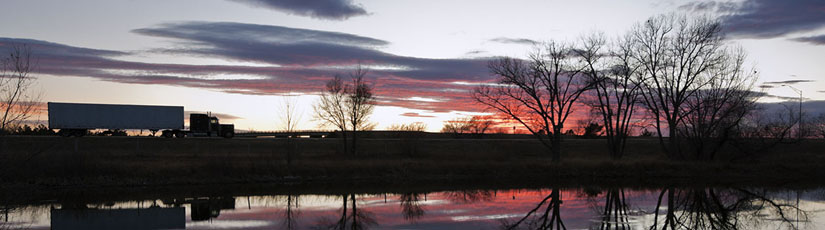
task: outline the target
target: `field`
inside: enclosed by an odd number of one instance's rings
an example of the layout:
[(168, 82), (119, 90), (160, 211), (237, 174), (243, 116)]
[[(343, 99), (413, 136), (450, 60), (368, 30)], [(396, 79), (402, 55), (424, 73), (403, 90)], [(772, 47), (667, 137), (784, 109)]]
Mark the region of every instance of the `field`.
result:
[(359, 139), (359, 155), (351, 156), (340, 153), (341, 139), (242, 139), (197, 138), (175, 139), (140, 137), (93, 137), (73, 138), (51, 137), (10, 137), (0, 138), (0, 179), (5, 188), (84, 188), (177, 185), (241, 184), (256, 183), (286, 184), (370, 183), (385, 184), (475, 182), (484, 183), (625, 184), (655, 186), (676, 184), (727, 185), (732, 184), (785, 185), (818, 183), (825, 174), (825, 140), (810, 140), (765, 150), (762, 154), (733, 161), (696, 162), (667, 160), (660, 151), (657, 139), (630, 139), (627, 157), (614, 162), (607, 157), (603, 139), (568, 139), (563, 142), (563, 162), (556, 164), (550, 162), (549, 155), (539, 142), (529, 139)]

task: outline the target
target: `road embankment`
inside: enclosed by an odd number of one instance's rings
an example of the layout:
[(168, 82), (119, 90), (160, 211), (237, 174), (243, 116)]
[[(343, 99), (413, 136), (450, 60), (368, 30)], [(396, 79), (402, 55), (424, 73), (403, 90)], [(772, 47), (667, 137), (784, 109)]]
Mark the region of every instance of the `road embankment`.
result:
[(629, 141), (627, 156), (619, 161), (609, 160), (603, 139), (569, 139), (564, 141), (562, 163), (552, 163), (544, 147), (534, 139), (360, 139), (357, 156), (341, 154), (341, 139), (237, 139), (204, 138), (172, 139), (141, 137), (94, 137), (72, 138), (50, 137), (1, 137), (0, 142), (0, 179), (5, 188), (29, 188), (66, 189), (111, 187), (178, 186), (263, 183), (272, 184), (305, 184), (314, 185), (350, 183), (375, 184), (446, 183), (457, 182), (467, 183), (588, 184), (605, 184), (659, 186), (675, 184), (722, 185), (739, 184), (750, 185), (817, 184), (825, 175), (825, 140), (811, 140), (789, 145), (781, 145), (735, 161), (694, 162), (669, 160), (661, 153), (657, 139), (633, 139)]

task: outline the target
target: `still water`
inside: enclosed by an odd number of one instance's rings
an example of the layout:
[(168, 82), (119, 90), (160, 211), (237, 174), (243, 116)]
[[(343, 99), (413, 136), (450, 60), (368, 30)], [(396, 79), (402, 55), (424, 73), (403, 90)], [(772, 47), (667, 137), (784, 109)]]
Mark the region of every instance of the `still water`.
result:
[(186, 197), (92, 203), (64, 203), (44, 201), (31, 205), (1, 206), (0, 229), (429, 229), (825, 229), (825, 189), (801, 190), (786, 190), (751, 188), (686, 188), (664, 189), (548, 189), (471, 190), (408, 193), (348, 194), (326, 195), (308, 194), (220, 197)]

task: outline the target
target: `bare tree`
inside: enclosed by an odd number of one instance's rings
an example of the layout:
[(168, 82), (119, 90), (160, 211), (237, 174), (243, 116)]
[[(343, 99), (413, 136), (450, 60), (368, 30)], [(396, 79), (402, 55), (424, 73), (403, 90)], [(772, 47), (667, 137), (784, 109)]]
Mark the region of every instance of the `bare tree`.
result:
[(529, 60), (522, 60), (511, 58), (503, 58), (489, 63), (488, 67), (493, 74), (498, 77), (498, 84), (492, 86), (488, 85), (477, 87), (474, 91), (473, 96), (476, 101), (494, 110), (507, 116), (523, 126), (539, 140), (543, 145), (549, 149), (554, 162), (560, 161), (562, 131), (569, 115), (574, 111), (574, 105), (580, 96), (591, 87), (581, 73), (582, 69), (574, 63), (572, 52), (573, 48), (562, 43), (550, 42), (543, 48), (531, 55)]
[[(639, 64), (639, 81), (642, 85), (640, 92), (645, 106), (653, 117), (662, 147), (670, 158), (683, 158), (679, 143), (680, 139), (679, 127), (683, 125), (687, 117), (697, 108), (688, 103), (710, 84), (714, 84), (713, 79), (726, 79), (731, 77), (731, 73), (723, 71), (734, 60), (726, 53), (720, 22), (704, 17), (690, 17), (677, 15), (663, 15), (651, 18), (632, 29), (630, 35), (633, 61)], [(663, 129), (668, 131), (667, 135), (662, 134)], [(664, 141), (665, 135), (668, 139), (668, 144)], [(722, 74), (725, 76), (712, 76), (715, 74)]]
[(754, 71), (743, 71), (745, 56), (740, 49), (724, 56), (722, 61), (718, 65), (711, 68), (705, 74), (700, 76), (705, 84), (686, 100), (687, 113), (684, 117), (683, 123), (678, 126), (678, 134), (686, 138), (690, 144), (689, 148), (693, 150), (693, 159), (702, 160), (713, 160), (716, 156), (718, 151), (736, 134), (735, 130), (747, 114), (754, 110), (757, 97), (756, 93), (752, 90), (755, 79)]
[[(352, 81), (351, 84), (346, 84), (339, 75), (334, 76), (326, 85), (326, 89), (322, 94), (319, 100), (314, 106), (315, 114), (315, 118), (320, 121), (325, 125), (330, 125), (339, 129), (343, 135), (344, 151), (354, 155), (358, 152), (356, 148), (358, 130), (371, 130), (376, 125), (367, 121), (373, 111), (375, 102), (375, 97), (373, 93), (373, 86), (367, 83), (364, 78), (368, 71), (359, 66), (355, 71), (349, 74)], [(348, 148), (347, 139), (347, 132), (353, 133), (351, 148)]]
[(0, 119), (0, 136), (10, 128), (29, 118), (34, 115), (36, 107), (39, 101), (39, 96), (33, 92), (31, 88), (35, 80), (30, 74), (34, 69), (37, 62), (33, 59), (31, 47), (25, 44), (12, 44), (10, 47), (9, 55), (2, 60), (2, 69), (0, 69), (0, 112), (2, 112), (2, 119)]
[(351, 152), (353, 154), (357, 154), (357, 131), (360, 130), (371, 129), (374, 125), (367, 120), (372, 113), (374, 108), (375, 100), (373, 92), (373, 86), (367, 83), (364, 78), (368, 71), (359, 66), (356, 70), (350, 74), (352, 81), (351, 87), (346, 87), (350, 90), (347, 96), (347, 116), (353, 135), (352, 139)]
[(298, 125), (301, 121), (303, 117), (303, 111), (297, 111), (297, 97), (289, 95), (284, 95), (280, 104), (281, 110), (279, 114), (280, 122), (283, 127), (283, 130), (290, 133), (296, 131)]
[(342, 133), (343, 141), (343, 151), (345, 154), (348, 150), (347, 145), (348, 118), (347, 107), (348, 100), (347, 95), (347, 87), (339, 75), (336, 75), (326, 83), (325, 91), (321, 95), (318, 101), (313, 106), (315, 119), (320, 121), (324, 125), (328, 125), (336, 127)]
[(287, 141), (286, 139), (287, 147), (287, 165), (291, 165), (296, 147), (292, 139), (294, 137), (297, 126), (301, 121), (303, 113), (296, 110), (297, 106), (295, 97), (288, 94), (283, 96), (282, 97), (280, 119), (284, 129), (287, 133)]
[(581, 48), (576, 51), (585, 65), (583, 73), (588, 77), (593, 85), (594, 98), (590, 104), (593, 109), (601, 116), (602, 124), (608, 144), (609, 153), (613, 159), (619, 159), (623, 156), (627, 138), (632, 128), (634, 111), (637, 103), (639, 86), (634, 80), (640, 66), (632, 58), (631, 45), (628, 38), (617, 41), (613, 50), (606, 50), (606, 41), (600, 33), (583, 38)]

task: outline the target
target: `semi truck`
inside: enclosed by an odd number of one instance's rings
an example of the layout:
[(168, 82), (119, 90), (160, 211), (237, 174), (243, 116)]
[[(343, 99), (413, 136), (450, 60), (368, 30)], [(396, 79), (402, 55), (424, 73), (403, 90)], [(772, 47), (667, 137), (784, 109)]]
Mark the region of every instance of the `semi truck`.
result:
[(208, 113), (190, 113), (189, 118), (189, 129), (184, 128), (184, 110), (182, 106), (129, 105), (115, 104), (96, 104), (48, 102), (48, 123), (50, 129), (59, 130), (58, 134), (65, 136), (84, 136), (88, 130), (100, 129), (115, 130), (150, 130), (153, 134), (161, 130), (161, 136), (169, 138), (174, 137), (180, 138), (187, 137), (218, 137), (233, 138), (235, 133), (233, 124), (220, 124), (219, 118)]

